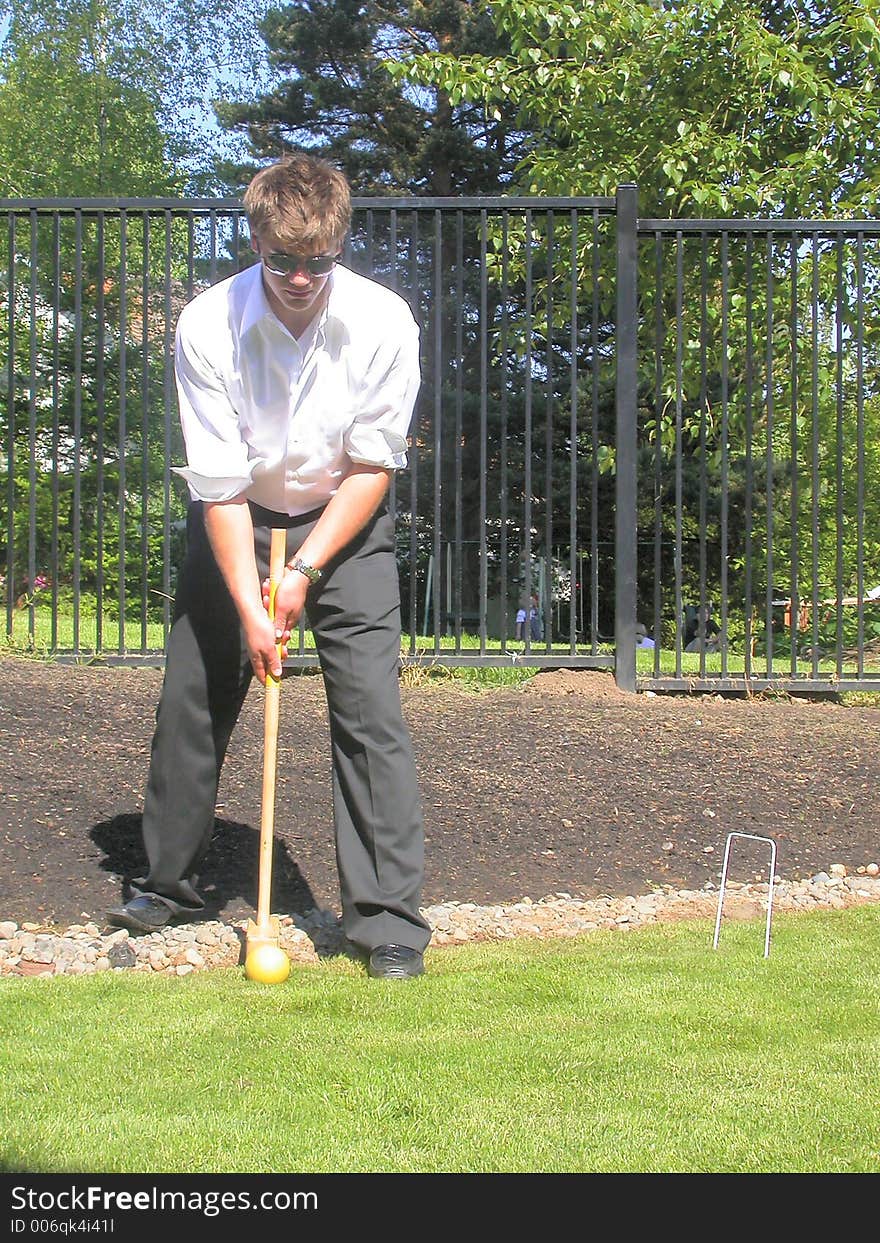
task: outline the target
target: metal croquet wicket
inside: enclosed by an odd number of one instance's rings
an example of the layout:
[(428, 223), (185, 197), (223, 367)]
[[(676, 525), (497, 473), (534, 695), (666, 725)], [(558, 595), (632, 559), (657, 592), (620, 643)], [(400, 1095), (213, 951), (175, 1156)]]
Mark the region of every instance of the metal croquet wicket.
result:
[(727, 837), (724, 856), (713, 942), (713, 948), (717, 949), (718, 945), (723, 904), (732, 839), (738, 838), (767, 843), (770, 847), (770, 862), (764, 956), (769, 957), (770, 945), (773, 891), (776, 873), (776, 842), (770, 838), (739, 832), (731, 832)]

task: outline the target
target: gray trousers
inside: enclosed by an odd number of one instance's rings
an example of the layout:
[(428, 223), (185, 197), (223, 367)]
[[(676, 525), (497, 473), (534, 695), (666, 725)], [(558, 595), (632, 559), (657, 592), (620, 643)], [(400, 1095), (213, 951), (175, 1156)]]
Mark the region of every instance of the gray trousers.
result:
[[(411, 740), (401, 712), (398, 678), (400, 643), (399, 583), (394, 552), (393, 519), (382, 509), (325, 570), (323, 579), (308, 589), (306, 609), (321, 665), (329, 711), (336, 852), (345, 933), (351, 942), (366, 950), (388, 943), (424, 950), (431, 933), (419, 910), (423, 870), (423, 825)], [(143, 818), (143, 839), (149, 863), (149, 874), (132, 882), (136, 892), (156, 894), (177, 913), (201, 909), (203, 902), (196, 890), (198, 868), (212, 837), (218, 786), (225, 753), (253, 675), (236, 610), (208, 543), (201, 502), (193, 502), (188, 513), (188, 550), (177, 596), (152, 747)], [(258, 571), (267, 576), (271, 525), (288, 526), (287, 560), (297, 551), (319, 515), (290, 519), (252, 506)]]

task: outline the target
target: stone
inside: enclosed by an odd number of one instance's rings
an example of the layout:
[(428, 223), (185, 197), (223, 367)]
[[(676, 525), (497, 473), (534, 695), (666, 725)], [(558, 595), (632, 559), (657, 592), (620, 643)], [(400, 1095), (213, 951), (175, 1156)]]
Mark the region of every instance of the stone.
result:
[(47, 963), (31, 961), (23, 959), (18, 962), (17, 970), (19, 974), (33, 976), (55, 974), (55, 967), (54, 963)]
[[(84, 925), (71, 925), (63, 935), (38, 931), (44, 925), (32, 925), (28, 932), (5, 920), (15, 931), (14, 936), (0, 940), (0, 973), (7, 975), (77, 974), (127, 969), (185, 976), (193, 972), (240, 964), (247, 921), (225, 924), (215, 921), (133, 938), (124, 930), (107, 930), (106, 935), (90, 934)], [(422, 909), (432, 932), (432, 946), (488, 939), (505, 940), (518, 936), (569, 937), (603, 928), (626, 932), (665, 919), (707, 918), (716, 914), (717, 885), (709, 879), (700, 891), (679, 890), (669, 883), (637, 896), (577, 898), (561, 891), (536, 899), (525, 897), (515, 904), (486, 906), (451, 901)], [(840, 908), (880, 901), (880, 866), (873, 864), (859, 870), (858, 878), (822, 872), (801, 881), (786, 881), (777, 874), (775, 909), (798, 911), (820, 908)], [(294, 962), (318, 966), (322, 953), (351, 953), (334, 912), (313, 910), (306, 916), (288, 916), (284, 923), (284, 948)], [(733, 918), (762, 919), (767, 908), (768, 883), (758, 874), (753, 882), (730, 880), (725, 913)]]
[(112, 968), (126, 968), (133, 967), (138, 959), (127, 938), (123, 940), (116, 939), (110, 946), (106, 955)]

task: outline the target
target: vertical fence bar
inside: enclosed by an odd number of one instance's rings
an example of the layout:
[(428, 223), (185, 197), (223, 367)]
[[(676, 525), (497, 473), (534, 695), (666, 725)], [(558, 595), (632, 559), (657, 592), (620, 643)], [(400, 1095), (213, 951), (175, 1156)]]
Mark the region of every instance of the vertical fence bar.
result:
[[(398, 228), (397, 213), (395, 209), (391, 209), (389, 213), (389, 276), (388, 281), (390, 288), (397, 291), (397, 236)], [(390, 515), (396, 526), (398, 508), (397, 481), (398, 471), (392, 471), (390, 479), (388, 493), (388, 507)]]
[(547, 236), (546, 283), (546, 350), (545, 357), (546, 377), (545, 480), (544, 580), (542, 585), (543, 605), (543, 625), (545, 650), (549, 652), (552, 647), (553, 610), (552, 606), (553, 556), (553, 518), (554, 514), (553, 491), (554, 424), (553, 415), (554, 394), (553, 388), (553, 275), (555, 266), (554, 243), (554, 217), (551, 209), (547, 214), (546, 223)]
[(28, 389), (28, 482), (29, 486), (28, 509), (27, 573), (28, 631), (30, 642), (34, 643), (36, 614), (37, 577), (36, 556), (37, 523), (36, 488), (37, 481), (36, 462), (37, 436), (37, 298), (38, 244), (38, 224), (36, 211), (30, 211), (29, 291), (29, 366)]
[(434, 395), (434, 425), (433, 429), (434, 475), (433, 583), (431, 595), (434, 623), (434, 650), (438, 653), (440, 646), (441, 603), (440, 598), (442, 535), (442, 422), (443, 400), (441, 377), (442, 373), (442, 328), (443, 308), (442, 213), (438, 208), (434, 215), (433, 277), (434, 355), (433, 363)]
[(753, 598), (752, 532), (753, 518), (753, 462), (752, 457), (754, 361), (753, 322), (753, 238), (750, 232), (746, 237), (745, 260), (745, 478), (744, 512), (745, 586), (744, 596), (745, 622), (745, 639), (744, 666), (746, 682), (752, 674), (754, 649), (756, 638), (754, 627), (755, 613)]
[[(118, 561), (117, 605), (118, 611), (118, 637), (117, 650), (122, 655), (126, 646), (125, 623), (125, 575), (123, 535), (125, 511), (123, 481), (124, 459), (124, 433), (127, 410), (128, 359), (127, 355), (128, 333), (128, 220), (126, 210), (120, 211), (119, 228), (119, 378), (117, 453), (117, 513), (119, 530), (117, 535)], [(142, 633), (141, 651), (146, 652), (146, 634)], [(141, 446), (142, 457), (146, 456), (145, 447)]]
[(791, 591), (790, 636), (791, 649), (790, 662), (790, 673), (793, 678), (797, 673), (800, 614), (799, 545), (799, 445), (797, 412), (799, 399), (798, 368), (799, 361), (798, 342), (799, 305), (798, 296), (798, 235), (792, 232), (790, 246), (790, 367), (791, 385), (790, 418), (790, 451), (791, 473), (790, 522)]
[[(142, 218), (143, 240), (141, 280), (141, 371), (140, 375), (141, 429), (141, 524), (140, 536), (141, 558), (141, 589), (140, 612), (141, 642), (146, 645), (148, 629), (149, 575), (149, 521), (148, 498), (149, 494), (150, 424), (151, 388), (149, 366), (150, 349), (149, 336), (150, 300), (152, 294), (150, 274), (151, 252), (151, 219), (145, 211)], [(125, 493), (121, 491), (120, 500), (121, 510), (120, 519), (121, 529), (124, 528), (125, 508)], [(188, 290), (191, 297), (192, 285), (191, 278), (188, 282)], [(124, 541), (121, 545), (121, 557), (125, 551), (126, 545)]]
[[(242, 255), (243, 251), (241, 233), (241, 216), (237, 213), (232, 216), (232, 232), (230, 244), (234, 263), (234, 269), (236, 273), (242, 270)], [(191, 262), (192, 250), (191, 244), (188, 248), (188, 258)], [(191, 225), (191, 216), (189, 219)]]
[(836, 249), (836, 264), (837, 286), (834, 332), (836, 357), (835, 378), (836, 400), (836, 549), (835, 573), (836, 625), (836, 671), (838, 678), (842, 675), (844, 638), (843, 632), (844, 564), (844, 531), (845, 519), (843, 502), (844, 498), (844, 369), (844, 258), (843, 237), (838, 235)]
[(389, 286), (396, 291), (398, 283), (397, 275), (398, 261), (397, 251), (398, 243), (398, 219), (397, 210), (392, 208), (389, 213)]
[[(708, 236), (704, 231), (701, 235), (700, 260), (700, 340), (699, 443), (698, 551), (699, 567), (699, 604), (701, 610), (708, 609), (707, 586), (707, 438), (708, 396), (707, 355), (708, 320)], [(707, 642), (709, 635), (707, 627), (704, 641), (700, 644), (699, 661), (700, 677), (706, 677)]]
[(577, 648), (577, 601), (582, 579), (577, 519), (578, 497), (578, 278), (579, 271), (578, 250), (579, 239), (578, 213), (573, 210), (569, 213), (570, 241), (570, 296), (569, 309), (570, 327), (569, 336), (570, 368), (569, 401), (570, 406), (569, 431), (569, 524), (568, 528), (570, 592), (569, 603), (569, 649), (573, 654)]
[(811, 460), (812, 597), (811, 602), (812, 636), (812, 677), (818, 678), (819, 654), (819, 494), (820, 489), (819, 472), (819, 284), (820, 244), (818, 232), (812, 234), (811, 340), (812, 365)]
[(857, 578), (857, 676), (861, 679), (864, 675), (865, 644), (864, 613), (865, 580), (864, 573), (864, 506), (865, 502), (864, 421), (864, 238), (860, 232), (857, 241), (856, 271), (856, 480)]
[(524, 572), (524, 604), (526, 616), (523, 632), (525, 652), (529, 652), (531, 648), (531, 629), (529, 623), (529, 611), (531, 606), (532, 578), (532, 417), (532, 355), (533, 313), (533, 261), (532, 246), (533, 218), (531, 210), (525, 212), (526, 309), (525, 318), (524, 365), (525, 369), (524, 386), (525, 394), (524, 429), (524, 501), (523, 514), (525, 567)]
[(80, 464), (83, 372), (82, 347), (83, 321), (82, 292), (83, 261), (82, 244), (82, 213), (78, 210), (74, 213), (75, 235), (74, 388), (74, 415), (73, 424), (74, 460), (73, 497), (73, 648), (75, 653), (80, 653), (81, 558), (80, 554), (81, 510)]
[(616, 416), (617, 467), (615, 495), (616, 509), (615, 564), (615, 678), (620, 689), (630, 692), (636, 691), (636, 656), (635, 639), (637, 588), (637, 394), (638, 372), (638, 201), (636, 185), (618, 186), (616, 198), (617, 211)]
[(500, 589), (502, 613), (501, 650), (507, 652), (508, 636), (508, 565), (509, 557), (508, 528), (509, 518), (508, 405), (509, 369), (508, 346), (509, 312), (509, 213), (505, 208), (501, 214), (501, 250), (500, 333), (499, 349), (500, 353), (500, 449), (499, 460), (500, 482)]
[(675, 675), (680, 678), (682, 674), (683, 635), (682, 631), (683, 607), (683, 456), (682, 432), (683, 404), (683, 287), (684, 283), (683, 262), (683, 235), (679, 229), (676, 233), (675, 302), (675, 463), (674, 506), (675, 519), (674, 554), (674, 584), (676, 633), (675, 656)]
[(592, 224), (592, 296), (591, 319), (591, 418), (590, 525), (590, 650), (595, 653), (599, 645), (599, 544), (598, 540), (599, 520), (599, 406), (601, 363), (601, 352), (599, 336), (600, 306), (599, 297), (600, 281), (601, 237), (598, 213), (594, 210)]
[(773, 676), (773, 635), (774, 561), (774, 483), (773, 424), (775, 411), (774, 390), (774, 288), (773, 259), (775, 238), (772, 231), (767, 234), (766, 253), (766, 296), (767, 300), (766, 313), (765, 384), (766, 434), (765, 461), (766, 535), (765, 547), (766, 555), (766, 605), (765, 612), (766, 664), (767, 676)]
[(366, 274), (371, 277), (374, 275), (374, 239), (375, 215), (373, 209), (368, 209), (366, 213), (365, 246), (365, 254)]
[(658, 677), (660, 673), (660, 652), (662, 644), (662, 558), (663, 536), (663, 450), (662, 431), (663, 407), (663, 352), (664, 330), (663, 295), (663, 268), (664, 246), (663, 237), (659, 230), (654, 233), (655, 276), (654, 321), (654, 400), (655, 422), (654, 471), (653, 487), (654, 539), (653, 561), (654, 567), (653, 607), (654, 617), (652, 631), (655, 643), (653, 662), (653, 676)]
[(721, 237), (721, 449), (720, 543), (721, 617), (720, 621), (722, 636), (721, 661), (721, 677), (728, 677), (728, 645), (727, 638), (729, 631), (728, 602), (729, 522), (729, 420), (730, 416), (729, 371), (729, 312), (730, 298), (729, 235), (727, 230), (723, 230)]
[(15, 468), (16, 464), (15, 439), (16, 422), (15, 415), (15, 356), (16, 336), (15, 332), (17, 295), (15, 254), (16, 234), (16, 215), (10, 211), (7, 216), (8, 230), (7, 262), (8, 266), (7, 382), (7, 503), (6, 562), (6, 633), (11, 639), (13, 632), (14, 603), (17, 586), (15, 579), (15, 531), (14, 524), (15, 502)]
[[(163, 639), (166, 644), (171, 622), (171, 543), (170, 510), (171, 491), (170, 470), (174, 392), (171, 286), (172, 214), (166, 210), (164, 214), (164, 256), (163, 377), (163, 521), (162, 560), (163, 626)], [(216, 272), (213, 242), (217, 234), (212, 212), (212, 234), (211, 269), (212, 275)]]
[[(416, 652), (418, 625), (418, 578), (419, 556), (418, 529), (419, 512), (418, 499), (418, 473), (421, 436), (421, 393), (416, 401), (411, 430), (409, 460), (410, 484), (410, 529), (409, 552), (410, 559), (409, 574), (409, 650), (412, 655)], [(409, 280), (411, 307), (422, 332), (422, 325), (418, 259), (419, 213), (413, 210), (409, 246)], [(427, 614), (423, 620), (427, 624)]]
[(96, 276), (96, 331), (95, 335), (96, 377), (96, 483), (97, 493), (96, 516), (96, 652), (103, 651), (104, 573), (104, 439), (106, 412), (104, 386), (105, 314), (104, 279), (105, 270), (104, 257), (104, 212), (99, 210), (96, 221), (97, 269)]
[(488, 423), (488, 297), (487, 244), (488, 224), (486, 210), (481, 210), (480, 215), (480, 281), (479, 348), (480, 399), (479, 412), (479, 470), (480, 474), (479, 493), (479, 600), (478, 609), (480, 617), (479, 632), (481, 656), (487, 651), (488, 569), (487, 524)]
[(457, 211), (455, 215), (456, 240), (455, 323), (455, 385), (453, 506), (454, 510), (453, 528), (454, 536), (454, 589), (453, 596), (455, 651), (460, 652), (462, 644), (463, 576), (463, 395), (464, 349), (463, 331), (464, 265), (463, 211)]
[(209, 213), (209, 282), (211, 285), (215, 284), (218, 278), (217, 251), (217, 241), (218, 233), (216, 212), (212, 209)]
[(187, 217), (187, 270), (186, 291), (187, 301), (192, 300), (195, 290), (195, 217), (190, 213)]
[(59, 476), (60, 472), (60, 397), (61, 393), (60, 338), (61, 238), (60, 215), (57, 211), (52, 214), (52, 372), (51, 393), (52, 415), (51, 451), (52, 473), (52, 503), (51, 564), (52, 594), (51, 649), (56, 651), (59, 641), (58, 619), (59, 605), (59, 578), (60, 556), (58, 532), (60, 512)]

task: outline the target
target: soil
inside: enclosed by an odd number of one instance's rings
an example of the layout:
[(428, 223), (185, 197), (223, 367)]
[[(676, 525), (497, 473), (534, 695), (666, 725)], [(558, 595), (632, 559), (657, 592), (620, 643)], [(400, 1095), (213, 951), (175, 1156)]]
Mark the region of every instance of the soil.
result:
[[(777, 873), (788, 880), (803, 879), (840, 862), (851, 871), (880, 860), (880, 708), (803, 699), (623, 694), (605, 672), (557, 670), (538, 674), (521, 688), (467, 691), (449, 681), (400, 688), (416, 751), (426, 826), (425, 906), (449, 901), (504, 904), (562, 893), (582, 898), (646, 893), (661, 886), (693, 890), (718, 881), (728, 834), (735, 832), (772, 838), (777, 844)], [(88, 917), (102, 922), (104, 911), (127, 896), (126, 880), (144, 870), (139, 816), (161, 674), (159, 669), (54, 664), (6, 656), (0, 662), (0, 919), (62, 928)], [(302, 914), (315, 907), (339, 910), (333, 837), (326, 708), (320, 676), (292, 675), (282, 687), (276, 807), (272, 910)], [(235, 732), (221, 779), (215, 833), (200, 878), (208, 918), (232, 921), (252, 915), (256, 902), (263, 740), (262, 697), (254, 686)], [(732, 838), (729, 879), (767, 879), (769, 850), (765, 843)]]

